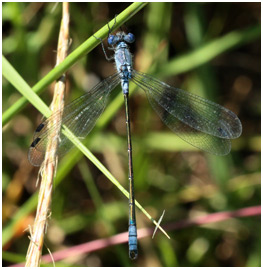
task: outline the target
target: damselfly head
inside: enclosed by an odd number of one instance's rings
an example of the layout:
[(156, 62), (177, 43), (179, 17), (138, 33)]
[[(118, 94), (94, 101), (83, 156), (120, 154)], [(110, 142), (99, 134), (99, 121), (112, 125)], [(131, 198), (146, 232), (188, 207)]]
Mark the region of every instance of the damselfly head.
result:
[(116, 35), (109, 35), (108, 40), (108, 44), (111, 46), (113, 46), (119, 43), (120, 42), (133, 43), (135, 40), (135, 36), (131, 33), (126, 34), (125, 32), (121, 31), (122, 32), (117, 32)]

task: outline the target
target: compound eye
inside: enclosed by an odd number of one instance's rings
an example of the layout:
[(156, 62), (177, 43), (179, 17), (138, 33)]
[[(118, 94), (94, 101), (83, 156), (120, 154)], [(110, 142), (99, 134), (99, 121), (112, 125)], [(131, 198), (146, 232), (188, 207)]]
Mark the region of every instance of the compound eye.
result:
[(108, 44), (111, 45), (111, 46), (116, 44), (118, 40), (117, 36), (113, 35), (110, 35), (108, 38)]
[(133, 43), (135, 40), (135, 36), (131, 33), (127, 33), (129, 34), (125, 35), (124, 40), (125, 41), (128, 43)]

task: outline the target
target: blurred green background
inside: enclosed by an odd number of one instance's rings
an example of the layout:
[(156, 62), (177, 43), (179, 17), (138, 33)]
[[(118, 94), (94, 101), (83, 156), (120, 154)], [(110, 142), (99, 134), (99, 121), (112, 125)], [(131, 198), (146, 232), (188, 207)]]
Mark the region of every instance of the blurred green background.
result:
[[(233, 141), (232, 153), (223, 157), (214, 156), (200, 151), (187, 144), (170, 131), (160, 120), (151, 107), (143, 91), (137, 89), (131, 98), (132, 135), (134, 155), (135, 198), (157, 220), (165, 208), (166, 212), (162, 225), (210, 213), (235, 210), (260, 204), (260, 143), (261, 49), (260, 32), (261, 3), (149, 3), (124, 25), (123, 29), (135, 34), (137, 40), (130, 50), (134, 53), (134, 68), (148, 73), (172, 85), (205, 97), (230, 109), (237, 114), (243, 125), (243, 136)], [(76, 256), (70, 260), (56, 263), (58, 265), (73, 266), (260, 266), (260, 216), (244, 217), (202, 226), (191, 227), (169, 232), (171, 241), (158, 231), (154, 239), (146, 238), (139, 240), (139, 258), (133, 262), (129, 260), (127, 244), (106, 248), (89, 254)], [(53, 193), (52, 212), (45, 243), (52, 253), (58, 250), (127, 231), (128, 201), (118, 189), (87, 159), (69, 153), (60, 161)], [(30, 103), (3, 126), (3, 172), (2, 176), (3, 196), (3, 266), (24, 261), (29, 242), (28, 233), (24, 231), (33, 222), (37, 199), (36, 182), (38, 171), (27, 162), (27, 153), (35, 129), (43, 117)], [(2, 3), (3, 36), (2, 47), (3, 54), (30, 86), (34, 85), (55, 66), (56, 49), (61, 18), (61, 3)], [(109, 105), (90, 134), (87, 146), (120, 182), (127, 188), (127, 157), (125, 119), (122, 95), (119, 88), (113, 92)], [(114, 17), (128, 7), (129, 3), (70, 3), (70, 35), (72, 39), (71, 52)], [(100, 45), (68, 70), (66, 102), (81, 95), (102, 79), (114, 72), (114, 64), (106, 61)], [(3, 77), (2, 107), (4, 114), (22, 95)], [(152, 223), (137, 209), (138, 228), (153, 227)], [(48, 104), (52, 101), (52, 85), (40, 97)], [(49, 253), (45, 247), (43, 253)]]

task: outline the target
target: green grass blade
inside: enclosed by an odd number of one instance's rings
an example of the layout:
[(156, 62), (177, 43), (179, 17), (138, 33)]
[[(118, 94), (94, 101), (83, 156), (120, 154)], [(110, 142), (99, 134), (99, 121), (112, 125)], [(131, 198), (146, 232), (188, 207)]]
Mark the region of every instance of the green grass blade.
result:
[(181, 56), (176, 57), (166, 64), (161, 66), (161, 68), (157, 69), (155, 72), (161, 76), (165, 76), (176, 75), (180, 73), (188, 71), (198, 67), (210, 61), (219, 55), (229, 50), (253, 41), (260, 38), (261, 33), (261, 29), (260, 25), (256, 25), (243, 30), (233, 31), (221, 37), (215, 39), (209, 42), (197, 49), (191, 52)]
[[(18, 83), (13, 83), (14, 86), (21, 87), (22, 84), (22, 89), (20, 89), (21, 94), (25, 94), (24, 95), (37, 109), (41, 111), (41, 113), (47, 116), (50, 114), (50, 110), (39, 97), (26, 83), (20, 75), (16, 71), (7, 60), (3, 56), (3, 61), (5, 65), (5, 70), (8, 70), (6, 77), (7, 79), (11, 77), (12, 82), (14, 77), (14, 75)], [(87, 149), (85, 145), (66, 128), (65, 132), (68, 136), (74, 145), (100, 170), (128, 199), (129, 194), (126, 190), (117, 180), (97, 158)], [(13, 225), (9, 225), (3, 232), (3, 236), (2, 243), (4, 244), (8, 241)], [(157, 223), (144, 209), (140, 204), (136, 201), (137, 206), (147, 217), (157, 225)], [(158, 228), (163, 231), (163, 233), (168, 237), (165, 231), (160, 227)], [(41, 107), (41, 108), (36, 105), (36, 100)], [(21, 211), (20, 214), (24, 214)], [(20, 217), (17, 214), (16, 217)], [(31, 202), (34, 200), (32, 198)]]
[(2, 57), (2, 74), (25, 98), (39, 110), (47, 117), (50, 115), (50, 111), (47, 105), (40, 99), (37, 94), (33, 92), (31, 88), (24, 80), (3, 55)]

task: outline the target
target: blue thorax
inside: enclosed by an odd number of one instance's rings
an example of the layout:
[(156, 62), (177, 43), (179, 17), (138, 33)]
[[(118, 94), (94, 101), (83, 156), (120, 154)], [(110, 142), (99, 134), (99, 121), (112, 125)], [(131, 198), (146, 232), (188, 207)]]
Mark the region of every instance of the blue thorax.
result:
[(132, 43), (135, 39), (134, 35), (130, 33), (126, 34), (123, 32), (119, 32), (115, 35), (110, 35), (108, 39), (108, 44), (113, 48), (115, 53), (114, 56), (116, 67), (121, 79), (121, 84), (122, 90), (124, 94), (128, 94), (129, 90), (129, 81), (132, 77), (132, 56), (129, 50), (129, 48), (128, 43)]

